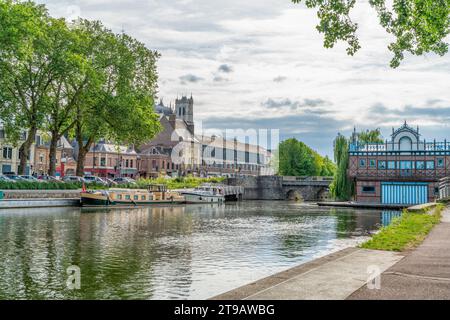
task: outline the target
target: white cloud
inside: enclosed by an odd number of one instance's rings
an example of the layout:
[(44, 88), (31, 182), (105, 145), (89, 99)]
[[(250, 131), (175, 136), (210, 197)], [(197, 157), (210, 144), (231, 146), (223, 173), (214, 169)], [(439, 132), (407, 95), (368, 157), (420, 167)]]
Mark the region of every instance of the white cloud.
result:
[[(440, 119), (437, 112), (426, 116), (410, 106), (426, 108), (431, 101), (438, 99), (440, 108), (450, 107), (450, 92), (447, 87), (450, 82), (450, 55), (443, 57), (428, 55), (421, 57), (407, 56), (401, 67), (395, 70), (389, 68), (391, 53), (386, 49), (392, 38), (379, 26), (375, 13), (366, 2), (358, 1), (352, 16), (360, 27), (358, 31), (362, 48), (354, 57), (346, 56), (345, 44), (338, 44), (332, 49), (323, 49), (323, 37), (316, 31), (317, 17), (315, 12), (285, 0), (230, 0), (225, 2), (217, 0), (135, 0), (131, 1), (95, 0), (70, 1), (40, 0), (48, 5), (52, 14), (65, 17), (69, 5), (78, 6), (82, 17), (101, 20), (115, 31), (123, 29), (163, 55), (158, 64), (160, 79), (159, 85), (160, 95), (168, 101), (183, 93), (194, 92), (196, 119), (203, 120), (214, 118), (214, 124), (228, 125), (216, 119), (248, 119), (262, 125), (269, 123), (263, 119), (272, 117), (271, 125), (279, 125), (283, 136), (301, 133), (298, 137), (322, 152), (330, 153), (332, 141), (336, 132), (349, 132), (355, 125), (366, 128), (399, 125), (407, 118), (424, 127), (423, 133), (435, 133), (439, 128), (450, 137), (450, 132)], [(300, 122), (297, 129), (293, 122), (285, 125), (287, 117), (301, 120), (303, 108), (281, 108), (269, 110), (262, 105), (269, 100), (299, 102), (317, 99), (328, 103), (306, 122)], [(383, 105), (391, 116), (387, 118), (374, 111), (374, 105)], [(223, 65), (232, 66), (232, 73), (220, 72), (218, 68)], [(196, 77), (196, 82), (183, 77), (189, 75)], [(324, 124), (333, 129), (323, 133)]]

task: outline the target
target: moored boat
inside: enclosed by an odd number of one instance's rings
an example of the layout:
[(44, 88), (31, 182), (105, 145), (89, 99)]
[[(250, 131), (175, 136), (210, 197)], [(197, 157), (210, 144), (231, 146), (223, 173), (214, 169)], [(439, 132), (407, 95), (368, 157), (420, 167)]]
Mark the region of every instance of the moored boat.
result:
[(186, 203), (225, 203), (225, 197), (222, 192), (220, 188), (216, 187), (213, 185), (203, 185), (199, 187), (192, 190), (181, 191), (180, 194), (184, 196)]
[(81, 204), (84, 206), (102, 206), (125, 205), (129, 205), (140, 206), (156, 204), (178, 204), (185, 203), (185, 197), (176, 192), (168, 191), (166, 185), (149, 185), (147, 189), (126, 189), (112, 188), (108, 190), (91, 191), (81, 192)]

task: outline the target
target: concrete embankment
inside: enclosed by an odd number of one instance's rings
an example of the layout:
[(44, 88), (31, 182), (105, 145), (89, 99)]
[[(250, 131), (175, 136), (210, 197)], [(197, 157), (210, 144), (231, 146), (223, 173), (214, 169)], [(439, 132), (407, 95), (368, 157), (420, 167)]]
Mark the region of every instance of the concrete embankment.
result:
[(282, 272), (212, 298), (212, 300), (306, 300), (314, 300), (345, 299), (361, 287), (365, 286), (376, 267), (381, 273), (402, 259), (403, 255), (398, 253), (354, 248), (348, 248)]
[(0, 209), (26, 208), (34, 208), (55, 207), (67, 207), (80, 206), (80, 198), (70, 199), (48, 199), (30, 199), (0, 200)]
[(3, 194), (3, 198), (0, 202), (0, 209), (19, 208), (30, 208), (55, 207), (80, 206), (80, 194), (81, 190), (2, 190)]

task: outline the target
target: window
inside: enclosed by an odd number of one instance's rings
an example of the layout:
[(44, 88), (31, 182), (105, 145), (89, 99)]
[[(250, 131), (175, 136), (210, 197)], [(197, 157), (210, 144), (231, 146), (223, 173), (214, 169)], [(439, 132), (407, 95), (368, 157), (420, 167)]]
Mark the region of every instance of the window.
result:
[(12, 148), (8, 147), (4, 147), (3, 150), (3, 158), (6, 159), (12, 159)]
[(127, 158), (125, 161), (125, 167), (128, 168), (129, 166), (129, 161)]
[(142, 197), (141, 195), (141, 200), (146, 200), (146, 196), (144, 194)]
[(434, 169), (435, 167), (435, 162), (433, 161), (427, 161), (426, 164), (426, 168), (429, 169)]
[(35, 142), (36, 146), (40, 146), (41, 144), (41, 138), (38, 134), (35, 139)]
[(386, 169), (386, 161), (378, 161), (378, 169)]
[(139, 196), (138, 195), (134, 195), (134, 200), (139, 200)]
[(375, 186), (363, 186), (362, 188), (362, 192), (365, 193), (375, 193)]
[(129, 194), (127, 194), (126, 196), (125, 194), (125, 199), (128, 200), (132, 199), (131, 198)]
[(416, 169), (422, 170), (425, 169), (425, 162), (423, 161), (416, 161)]
[(396, 165), (395, 161), (388, 161), (387, 166), (387, 168), (392, 170), (395, 169), (396, 169)]
[(437, 161), (437, 167), (441, 167), (440, 168), (444, 167), (444, 159), (442, 158), (438, 158)]
[(133, 161), (131, 158), (130, 163), (130, 167), (133, 168)]
[(400, 169), (403, 170), (408, 170), (413, 169), (413, 162), (411, 161), (400, 161)]
[(100, 166), (105, 167), (106, 165), (106, 158), (105, 157), (101, 157), (100, 160)]
[(362, 167), (366, 167), (366, 160), (364, 159), (360, 159), (359, 166)]
[(375, 168), (376, 166), (376, 160), (374, 159), (370, 159), (369, 161), (369, 165), (371, 168)]
[(5, 130), (4, 129), (0, 129), (0, 139), (4, 139), (5, 137)]
[(122, 199), (122, 195), (120, 193), (118, 196), (119, 201), (120, 200)]
[(44, 154), (41, 153), (39, 156), (39, 162), (42, 164), (44, 161)]

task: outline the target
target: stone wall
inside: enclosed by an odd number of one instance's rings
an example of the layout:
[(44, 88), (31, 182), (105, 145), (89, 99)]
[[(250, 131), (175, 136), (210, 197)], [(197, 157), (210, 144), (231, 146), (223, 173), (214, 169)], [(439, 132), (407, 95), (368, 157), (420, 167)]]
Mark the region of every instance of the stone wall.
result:
[(80, 198), (80, 194), (81, 190), (1, 190), (4, 194), (4, 199), (69, 199)]
[(260, 176), (256, 177), (248, 176), (246, 177), (228, 178), (228, 184), (231, 185), (241, 186), (244, 187), (243, 200), (285, 200), (285, 195), (283, 191), (282, 177), (276, 176)]
[(326, 200), (328, 197), (328, 187), (313, 182), (309, 185), (305, 183), (297, 185), (283, 184), (283, 177), (277, 176), (257, 176), (259, 177), (245, 176), (247, 177), (228, 178), (228, 185), (244, 186), (243, 200), (290, 200), (313, 201)]

